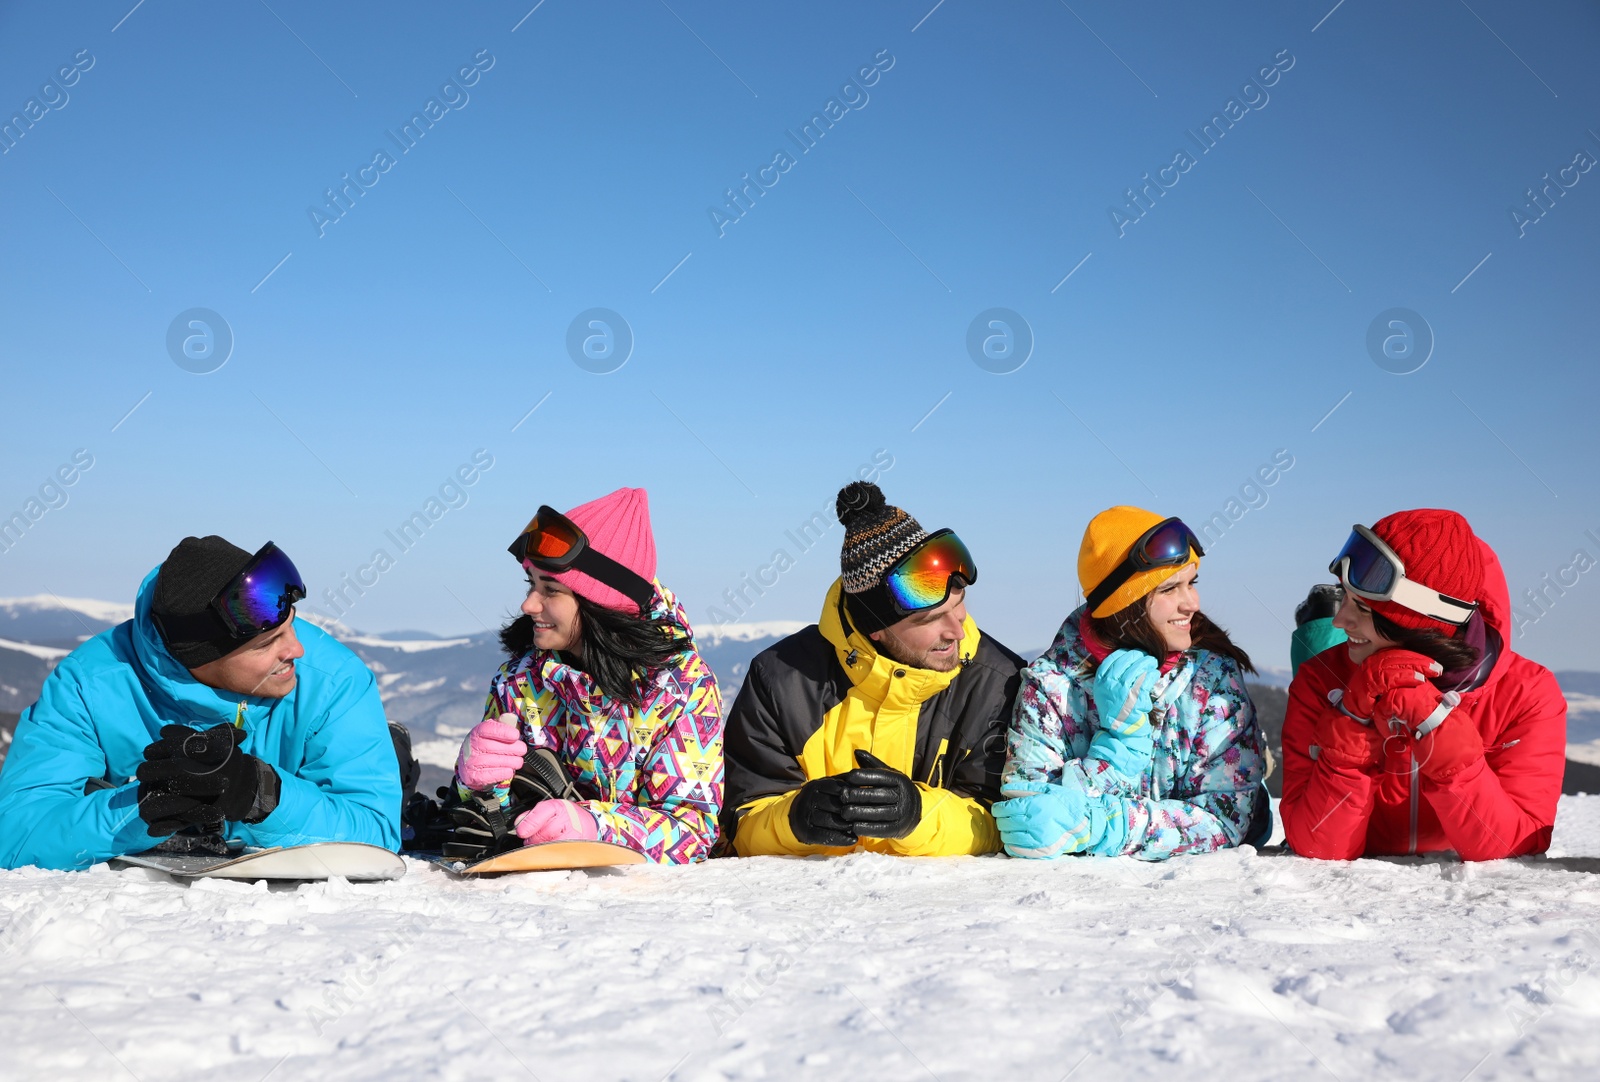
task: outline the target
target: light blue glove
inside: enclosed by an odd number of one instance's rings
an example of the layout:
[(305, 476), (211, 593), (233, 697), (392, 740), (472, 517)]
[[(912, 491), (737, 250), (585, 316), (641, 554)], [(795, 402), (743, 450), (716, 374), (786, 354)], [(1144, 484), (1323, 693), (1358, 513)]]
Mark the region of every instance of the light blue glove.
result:
[(1092, 694), (1098, 710), (1101, 728), (1122, 736), (1134, 736), (1149, 732), (1148, 716), (1153, 708), (1152, 690), (1159, 674), (1159, 664), (1155, 658), (1140, 650), (1124, 649), (1113, 652), (1100, 664), (1095, 676)]
[(1099, 666), (1094, 680), (1093, 695), (1099, 714), (1100, 728), (1091, 739), (1088, 756), (1105, 762), (1130, 784), (1136, 785), (1153, 760), (1153, 735), (1148, 718), (1154, 706), (1152, 690), (1159, 676), (1159, 666), (1155, 658), (1142, 651), (1125, 649), (1112, 652)]
[(1125, 806), (1120, 798), (1107, 794), (1091, 794), (1073, 775), (1069, 764), (1066, 784), (1045, 783), (1042, 791), (1007, 789), (1002, 792), (1009, 798), (993, 805), (992, 810), (1006, 851), (1015, 858), (1052, 859), (1073, 853), (1088, 852), (1100, 855), (1121, 853), (1127, 834)]

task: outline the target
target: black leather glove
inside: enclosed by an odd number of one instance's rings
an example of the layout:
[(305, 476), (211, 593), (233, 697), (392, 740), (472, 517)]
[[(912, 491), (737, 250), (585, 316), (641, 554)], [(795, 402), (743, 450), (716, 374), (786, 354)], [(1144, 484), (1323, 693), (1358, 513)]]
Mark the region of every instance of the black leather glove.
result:
[(145, 760), (135, 773), (141, 784), (141, 794), (147, 789), (196, 800), (213, 806), (225, 820), (259, 824), (277, 807), (281, 785), (276, 770), (258, 758), (238, 750), (246, 734), (242, 729), (225, 724), (198, 731), (183, 725), (167, 725), (161, 731), (161, 739), (145, 748)]
[(858, 839), (854, 830), (842, 816), (843, 802), (842, 795), (847, 786), (844, 774), (816, 779), (803, 784), (790, 806), (789, 821), (792, 833), (802, 844), (842, 847), (856, 846)]
[(920, 822), (922, 814), (922, 794), (910, 777), (894, 769), (863, 749), (854, 752), (859, 768), (840, 776), (847, 784), (842, 793), (842, 816), (851, 829), (859, 836), (895, 839), (909, 835)]
[(206, 830), (220, 830), (224, 821), (223, 813), (216, 806), (191, 797), (174, 794), (159, 786), (155, 787), (141, 783), (138, 790), (138, 812), (147, 825), (147, 832), (153, 837), (167, 837), (189, 826), (198, 826)]

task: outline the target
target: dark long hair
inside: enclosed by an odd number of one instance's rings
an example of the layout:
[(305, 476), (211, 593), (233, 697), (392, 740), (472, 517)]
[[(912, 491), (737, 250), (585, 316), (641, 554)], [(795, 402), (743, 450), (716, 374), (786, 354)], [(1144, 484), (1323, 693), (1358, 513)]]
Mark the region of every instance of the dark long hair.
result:
[[(648, 678), (693, 645), (685, 629), (669, 617), (645, 617), (629, 615), (596, 604), (581, 595), (574, 594), (579, 614), (579, 632), (582, 660), (573, 666), (588, 674), (607, 696), (636, 708), (643, 702), (635, 679), (636, 673)], [(533, 618), (524, 613), (502, 628), (499, 637), (502, 648), (513, 660), (534, 651)]]
[[(1101, 642), (1112, 649), (1138, 649), (1160, 660), (1170, 653), (1163, 636), (1150, 620), (1148, 604), (1151, 595), (1146, 595), (1120, 610), (1102, 618), (1090, 616), (1088, 620), (1090, 629)], [(1197, 611), (1191, 618), (1191, 649), (1201, 649), (1231, 658), (1246, 672), (1252, 673), (1256, 671), (1246, 652), (1232, 641), (1225, 630)], [(1097, 660), (1090, 671), (1098, 670)]]
[(1400, 648), (1417, 652), (1438, 662), (1446, 673), (1457, 672), (1472, 668), (1480, 659), (1480, 653), (1461, 638), (1451, 637), (1436, 629), (1418, 630), (1397, 624), (1373, 610), (1369, 610), (1375, 632)]

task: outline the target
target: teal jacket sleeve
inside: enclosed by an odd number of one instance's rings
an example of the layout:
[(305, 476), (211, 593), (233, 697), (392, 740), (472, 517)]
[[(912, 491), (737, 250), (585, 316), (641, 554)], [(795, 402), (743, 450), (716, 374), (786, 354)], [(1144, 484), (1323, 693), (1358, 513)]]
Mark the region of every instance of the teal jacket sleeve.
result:
[(1321, 618), (1308, 621), (1296, 628), (1291, 637), (1291, 678), (1306, 660), (1346, 641), (1346, 634), (1334, 626), (1331, 618)]
[(238, 828), (248, 845), (283, 846), (332, 841), (361, 842), (399, 851), (401, 795), (398, 763), (375, 679), (360, 662), (341, 670), (342, 680), (326, 682), (322, 693), (296, 705), (314, 720), (295, 761), (286, 762), (266, 749), (250, 749), (277, 768), (280, 781), (279, 804), (263, 822)]
[(86, 780), (103, 778), (108, 772), (107, 756), (97, 739), (75, 666), (64, 664), (47, 678), (38, 701), (21, 716), (0, 775), (0, 866), (9, 869), (31, 865), (56, 870), (81, 869), (117, 856), (146, 849), (155, 843), (138, 814), (136, 782), (83, 795)]

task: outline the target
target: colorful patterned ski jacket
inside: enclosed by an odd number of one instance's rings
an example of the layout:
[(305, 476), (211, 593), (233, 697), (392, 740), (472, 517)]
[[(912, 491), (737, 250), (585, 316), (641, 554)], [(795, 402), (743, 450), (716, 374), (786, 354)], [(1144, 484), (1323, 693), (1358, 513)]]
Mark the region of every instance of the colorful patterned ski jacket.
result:
[(959, 648), (962, 664), (950, 673), (904, 666), (877, 652), (871, 639), (848, 622), (838, 579), (827, 594), (820, 621), (764, 650), (753, 662), (730, 714), (728, 754), (729, 798), (723, 826), (739, 856), (841, 854), (850, 848), (806, 845), (795, 838), (788, 820), (794, 796), (806, 781), (856, 769), (855, 750), (865, 750), (913, 778), (921, 792), (922, 814), (918, 827), (901, 839), (861, 838), (858, 849), (894, 855), (925, 856), (989, 853), (1001, 848), (990, 806), (997, 798), (1005, 729), (1017, 688), (1022, 659), (980, 631), (969, 616)]
[[(1284, 779), (1281, 812), (1289, 845), (1300, 855), (1328, 859), (1454, 850), (1463, 860), (1487, 860), (1544, 852), (1549, 846), (1565, 768), (1566, 701), (1552, 672), (1503, 646), (1484, 685), (1462, 694), (1456, 712), (1465, 712), (1477, 724), (1486, 755), (1444, 781), (1435, 781), (1420, 773), (1407, 741), (1388, 741), (1383, 764), (1371, 771), (1340, 767), (1320, 757), (1315, 734), (1321, 717), (1333, 709), (1327, 692), (1345, 688), (1356, 670), (1342, 644), (1305, 661), (1291, 683), (1283, 735)], [(1480, 595), (1485, 622), (1504, 645), (1511, 634), (1511, 605), (1504, 573), (1494, 551), (1481, 542), (1484, 572)]]
[(716, 678), (694, 645), (686, 613), (673, 594), (656, 582), (650, 616), (671, 618), (684, 629), (685, 650), (649, 681), (635, 675), (643, 706), (635, 709), (606, 695), (589, 675), (563, 662), (554, 651), (533, 651), (502, 666), (492, 681), (484, 716), (490, 720), (508, 712), (517, 714), (522, 735), (530, 746), (552, 750), (572, 776), (583, 806), (597, 817), (599, 841), (628, 846), (656, 863), (681, 864), (706, 860), (715, 842), (723, 789), (722, 704)]
[(1156, 707), (1151, 717), (1154, 758), (1137, 779), (1127, 778), (1100, 759), (1088, 757), (1090, 741), (1099, 727), (1099, 713), (1093, 698), (1092, 652), (1081, 631), (1082, 606), (1066, 618), (1051, 647), (1025, 669), (1010, 735), (1004, 788), (1024, 789), (1040, 783), (1061, 784), (1064, 770), (1078, 771), (1090, 791), (1123, 798), (1129, 833), (1122, 853), (1153, 861), (1188, 852), (1207, 852), (1238, 845), (1249, 831), (1265, 766), (1262, 738), (1239, 665), (1229, 658), (1202, 650), (1172, 655), (1154, 686)]

